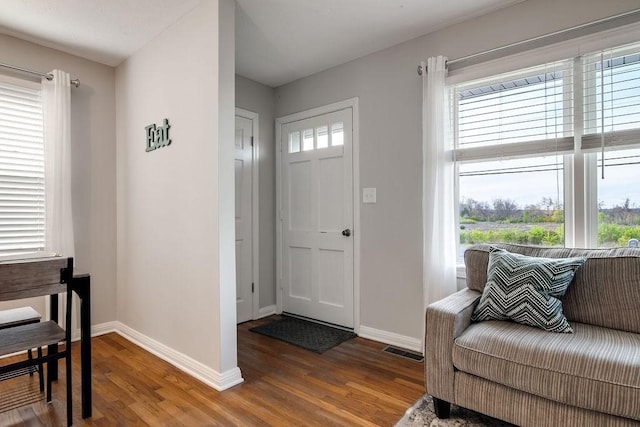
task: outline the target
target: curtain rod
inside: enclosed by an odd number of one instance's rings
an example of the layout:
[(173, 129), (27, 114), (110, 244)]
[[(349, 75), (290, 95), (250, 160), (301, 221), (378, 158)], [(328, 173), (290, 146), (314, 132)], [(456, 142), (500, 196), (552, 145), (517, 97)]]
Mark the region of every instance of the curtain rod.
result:
[[(3, 63), (0, 63), (0, 67), (10, 69), (16, 71), (33, 75), (38, 76), (45, 78), (50, 81), (54, 78), (52, 74), (44, 73), (23, 68)], [(69, 82), (78, 89), (80, 83), (80, 79), (74, 79)]]
[[(551, 44), (558, 41), (559, 36), (571, 35), (567, 38), (573, 38), (589, 34), (614, 27), (606, 24), (616, 23), (614, 26), (620, 26), (635, 22), (640, 19), (640, 9), (636, 9), (631, 11), (626, 12), (587, 23), (564, 29), (517, 42), (450, 60), (446, 61), (447, 66), (488, 56), (501, 52), (516, 53), (518, 52), (509, 52), (523, 45), (538, 44), (535, 47)], [(419, 65), (417, 71), (420, 76), (424, 73), (421, 65)], [(599, 28), (603, 26), (608, 28)]]

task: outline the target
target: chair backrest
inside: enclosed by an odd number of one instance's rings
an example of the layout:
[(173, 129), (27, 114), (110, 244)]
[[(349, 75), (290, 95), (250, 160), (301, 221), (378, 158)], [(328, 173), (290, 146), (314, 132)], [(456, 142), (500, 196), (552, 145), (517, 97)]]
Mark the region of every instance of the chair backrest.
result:
[(0, 301), (6, 301), (32, 297), (51, 295), (65, 292), (67, 288), (66, 283), (71, 279), (73, 272), (73, 258), (54, 257), (0, 262)]

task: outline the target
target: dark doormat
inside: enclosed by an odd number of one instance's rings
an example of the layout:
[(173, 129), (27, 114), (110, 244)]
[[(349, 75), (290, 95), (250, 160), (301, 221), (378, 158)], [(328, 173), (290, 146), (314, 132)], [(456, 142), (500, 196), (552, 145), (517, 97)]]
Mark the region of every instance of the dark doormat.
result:
[(286, 342), (318, 353), (322, 353), (331, 348), (343, 342), (356, 336), (353, 332), (343, 330), (296, 318), (287, 316), (283, 316), (282, 318), (250, 329), (250, 331), (281, 340)]

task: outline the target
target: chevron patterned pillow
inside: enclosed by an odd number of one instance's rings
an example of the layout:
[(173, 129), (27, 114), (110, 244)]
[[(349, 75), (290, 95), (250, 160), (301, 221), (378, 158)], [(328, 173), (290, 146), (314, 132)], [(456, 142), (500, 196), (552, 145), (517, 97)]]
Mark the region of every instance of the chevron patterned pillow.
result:
[(491, 247), (487, 271), (487, 282), (480, 300), (471, 317), (472, 321), (495, 320), (510, 320), (552, 332), (572, 333), (573, 331), (562, 311), (562, 302), (558, 299), (564, 295), (574, 276), (576, 270), (586, 262), (587, 257), (561, 258), (551, 258), (533, 257), (509, 252), (503, 249)]

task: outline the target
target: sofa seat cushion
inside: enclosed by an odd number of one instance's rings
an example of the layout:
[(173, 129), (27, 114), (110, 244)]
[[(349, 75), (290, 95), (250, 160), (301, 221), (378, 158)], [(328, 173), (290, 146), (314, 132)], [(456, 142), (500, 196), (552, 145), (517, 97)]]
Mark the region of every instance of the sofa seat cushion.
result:
[(453, 363), (456, 369), (523, 391), (566, 404), (629, 418), (640, 421), (640, 334), (621, 331), (578, 323), (573, 324), (574, 334), (552, 334), (533, 327), (506, 321), (488, 321), (470, 325), (456, 340), (453, 349)]

